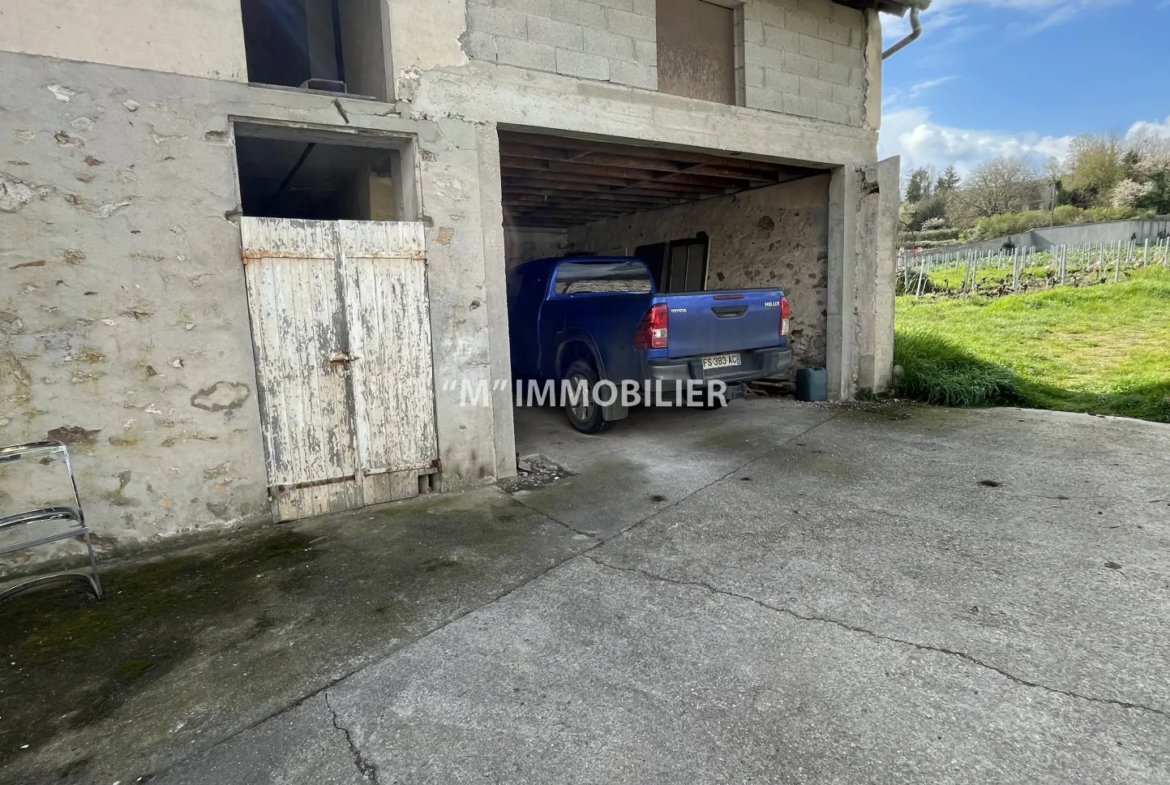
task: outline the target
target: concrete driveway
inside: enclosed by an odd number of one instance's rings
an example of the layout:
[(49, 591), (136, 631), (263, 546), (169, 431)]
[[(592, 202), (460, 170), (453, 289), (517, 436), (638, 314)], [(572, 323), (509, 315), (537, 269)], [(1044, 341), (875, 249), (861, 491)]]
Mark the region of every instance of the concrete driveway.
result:
[[(351, 675), (285, 692), (265, 719), (241, 709), (238, 722), (207, 729), (180, 754), (155, 755), (155, 783), (273, 783), (652, 782), (1168, 782), (1170, 773), (1170, 428), (1146, 423), (1019, 410), (959, 411), (913, 407), (845, 409), (763, 399), (739, 402), (720, 412), (639, 412), (601, 437), (577, 436), (554, 411), (519, 413), (520, 452), (539, 451), (578, 473), (553, 485), (504, 497), (492, 490), (459, 503), (515, 506), (519, 525), (557, 549), (508, 547), (508, 568), (446, 615), (432, 611), (394, 646), (357, 663)], [(446, 587), (410, 603), (431, 607), (452, 592)], [(125, 783), (142, 773), (125, 760)], [(121, 772), (110, 758), (100, 771)]]
[(162, 773), (158, 783), (301, 782), (1000, 782), (1167, 782), (1170, 771), (1170, 428), (1145, 423), (1016, 410), (966, 411), (914, 408), (859, 411), (755, 399), (717, 413), (642, 413), (601, 437), (580, 437), (559, 426), (554, 412), (525, 413), (521, 441), (581, 473), (557, 485), (516, 494), (518, 500), (597, 544), (277, 716)]

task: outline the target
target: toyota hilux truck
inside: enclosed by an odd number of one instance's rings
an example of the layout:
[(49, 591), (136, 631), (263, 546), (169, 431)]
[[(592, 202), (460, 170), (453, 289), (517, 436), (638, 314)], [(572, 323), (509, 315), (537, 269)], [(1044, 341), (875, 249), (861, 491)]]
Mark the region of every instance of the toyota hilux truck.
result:
[[(646, 263), (634, 257), (570, 256), (535, 260), (514, 267), (508, 274), (508, 301), (512, 371), (519, 391), (527, 383), (564, 382), (566, 387), (594, 389), (602, 382), (633, 384), (654, 394), (704, 385), (741, 389), (746, 382), (785, 373), (792, 363), (789, 304), (779, 289), (756, 289), (659, 293)], [(623, 401), (569, 395), (563, 403), (570, 424), (582, 433), (597, 433), (629, 413)]]

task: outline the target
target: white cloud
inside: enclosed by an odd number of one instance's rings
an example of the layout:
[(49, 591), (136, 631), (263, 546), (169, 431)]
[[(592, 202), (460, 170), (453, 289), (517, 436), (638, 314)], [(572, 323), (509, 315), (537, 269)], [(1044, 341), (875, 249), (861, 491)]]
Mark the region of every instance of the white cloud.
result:
[[(1131, 138), (1143, 134), (1149, 134), (1161, 139), (1170, 139), (1170, 116), (1163, 121), (1141, 121), (1134, 123), (1126, 135)], [(1167, 5), (1170, 6), (1170, 0), (1167, 0)]]
[[(878, 152), (882, 158), (900, 154), (904, 172), (924, 165), (940, 170), (954, 164), (963, 176), (983, 162), (1002, 156), (1026, 156), (1041, 166), (1052, 156), (1063, 160), (1067, 155), (1073, 136), (1047, 136), (1034, 132), (1008, 133), (999, 131), (961, 128), (932, 122), (930, 110), (920, 105), (893, 109), (883, 113)], [(1162, 120), (1134, 122), (1125, 136), (1131, 139), (1143, 136), (1170, 141), (1170, 116)]]
[[(1113, 6), (1130, 4), (1131, 0), (934, 0), (930, 8), (922, 14), (922, 23), (925, 31), (933, 36), (945, 32), (952, 35), (968, 21), (970, 10), (1001, 10), (1014, 13), (1010, 21), (1004, 20), (1006, 25), (1013, 33), (1028, 35), (1065, 23), (1088, 11), (1097, 11)], [(886, 16), (883, 20), (883, 38), (887, 44), (900, 39), (910, 32), (909, 19)], [(1160, 8), (1170, 6), (1170, 0), (1166, 0)]]
[(916, 99), (924, 93), (928, 91), (956, 80), (959, 77), (951, 75), (919, 82), (904, 90), (895, 90), (883, 98), (883, 107), (895, 106), (904, 102)]
[(1055, 137), (1029, 132), (1014, 134), (990, 130), (967, 129), (932, 123), (929, 109), (921, 107), (907, 107), (884, 113), (879, 146), (881, 158), (899, 154), (903, 159), (903, 169), (907, 171), (918, 166), (932, 166), (939, 171), (952, 164), (964, 175), (981, 163), (1002, 156), (1027, 156), (1041, 165), (1050, 157), (1064, 158), (1072, 140), (1071, 136)]

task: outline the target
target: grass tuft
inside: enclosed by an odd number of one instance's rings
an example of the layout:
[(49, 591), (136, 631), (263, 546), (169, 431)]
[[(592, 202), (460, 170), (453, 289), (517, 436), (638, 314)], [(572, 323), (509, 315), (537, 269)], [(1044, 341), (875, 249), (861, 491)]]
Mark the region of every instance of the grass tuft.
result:
[(896, 382), (896, 391), (899, 396), (938, 405), (961, 407), (972, 407), (1016, 404), (1022, 401), (1014, 373), (1003, 367), (981, 359), (936, 332), (921, 329), (898, 332), (895, 346), (895, 363), (903, 369)]

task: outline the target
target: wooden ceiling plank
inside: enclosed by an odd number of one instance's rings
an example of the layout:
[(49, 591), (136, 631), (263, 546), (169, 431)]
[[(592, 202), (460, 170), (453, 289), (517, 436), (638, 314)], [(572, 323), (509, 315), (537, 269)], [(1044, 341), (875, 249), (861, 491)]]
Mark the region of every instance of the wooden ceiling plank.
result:
[(540, 172), (522, 173), (505, 171), (503, 175), (505, 188), (509, 185), (515, 185), (533, 182), (556, 184), (560, 183), (572, 188), (576, 186), (585, 186), (590, 190), (604, 191), (603, 186), (611, 186), (623, 188), (633, 186), (652, 186), (661, 190), (685, 193), (692, 192), (723, 193), (727, 186), (718, 183), (703, 181), (688, 184), (659, 179), (649, 180), (635, 180), (626, 178), (596, 177), (559, 172)]
[(788, 165), (733, 155), (723, 155), (652, 146), (590, 140), (542, 134), (532, 134), (524, 132), (500, 131), (501, 154), (505, 154), (509, 144), (519, 144), (556, 149), (585, 151), (594, 153), (630, 156), (640, 158), (656, 158), (685, 163), (700, 163), (729, 165), (743, 163), (749, 165), (771, 166), (779, 168), (792, 168)]
[(511, 198), (536, 198), (545, 199), (592, 198), (605, 201), (622, 202), (639, 202), (651, 199), (667, 202), (675, 202), (682, 203), (688, 200), (679, 194), (643, 194), (639, 193), (625, 194), (617, 194), (605, 193), (588, 190), (558, 190), (543, 188), (532, 188), (524, 186), (515, 186), (509, 188), (503, 196), (505, 201)]

